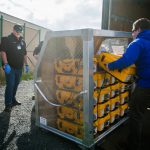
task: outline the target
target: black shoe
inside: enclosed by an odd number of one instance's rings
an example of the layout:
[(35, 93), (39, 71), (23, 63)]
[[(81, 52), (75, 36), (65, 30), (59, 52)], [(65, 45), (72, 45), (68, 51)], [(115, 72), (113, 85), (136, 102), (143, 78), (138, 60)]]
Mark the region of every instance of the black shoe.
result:
[(21, 105), (21, 103), (17, 101), (14, 101), (12, 104), (12, 106)]
[(4, 110), (6, 112), (10, 112), (12, 107), (10, 106), (6, 106)]

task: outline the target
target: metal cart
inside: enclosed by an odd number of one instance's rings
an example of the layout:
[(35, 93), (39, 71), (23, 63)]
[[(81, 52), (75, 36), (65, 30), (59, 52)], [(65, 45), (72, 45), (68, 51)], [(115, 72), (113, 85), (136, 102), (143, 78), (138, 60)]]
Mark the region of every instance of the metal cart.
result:
[[(94, 121), (97, 116), (93, 114), (94, 112), (95, 101), (93, 97), (93, 92), (95, 87), (93, 79), (94, 69), (94, 63), (93, 59), (95, 54), (99, 53), (99, 50), (104, 48), (109, 52), (114, 52), (118, 53), (118, 48), (121, 54), (126, 48), (129, 42), (130, 38), (130, 33), (124, 32), (105, 30), (83, 29), (78, 30), (56, 31), (51, 31), (47, 33), (44, 42), (39, 59), (37, 65), (35, 73), (35, 82), (36, 116), (36, 125), (77, 143), (84, 149), (93, 148), (95, 144), (104, 138), (115, 129), (126, 121), (129, 118), (126, 116), (122, 117), (117, 121), (102, 131), (97, 133), (97, 129), (94, 126)], [(68, 113), (72, 111), (72, 108), (80, 112), (73, 115)], [(63, 64), (67, 65), (68, 69), (67, 67), (65, 71)], [(74, 121), (76, 126), (70, 127)], [(73, 105), (71, 100), (76, 101)], [(63, 107), (63, 110), (58, 108)], [(73, 93), (75, 95), (70, 95)], [(74, 106), (77, 104), (79, 106)], [(67, 105), (67, 109), (65, 108)], [(69, 121), (69, 125), (67, 124)]]

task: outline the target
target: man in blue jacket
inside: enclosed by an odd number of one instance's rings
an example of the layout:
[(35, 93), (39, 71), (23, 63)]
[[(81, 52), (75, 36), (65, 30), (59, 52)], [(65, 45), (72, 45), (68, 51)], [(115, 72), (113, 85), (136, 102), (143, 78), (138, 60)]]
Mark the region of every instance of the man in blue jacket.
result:
[(150, 20), (146, 18), (141, 18), (134, 22), (133, 25), (132, 31), (132, 35), (134, 39), (128, 46), (125, 53), (124, 54), (121, 58), (113, 62), (108, 64), (107, 66), (109, 70), (114, 70), (116, 69), (121, 70), (133, 64), (137, 65), (136, 66), (136, 73), (137, 77), (136, 86), (134, 91), (131, 96), (130, 102), (129, 103), (130, 111), (129, 115), (130, 115), (129, 147), (128, 149), (133, 150), (144, 150), (145, 146), (149, 146), (149, 140), (146, 144), (146, 138), (150, 137), (150, 133), (148, 133), (148, 131), (145, 132), (146, 129), (144, 127), (149, 123), (148, 119), (146, 122), (146, 118), (149, 114), (150, 117)]

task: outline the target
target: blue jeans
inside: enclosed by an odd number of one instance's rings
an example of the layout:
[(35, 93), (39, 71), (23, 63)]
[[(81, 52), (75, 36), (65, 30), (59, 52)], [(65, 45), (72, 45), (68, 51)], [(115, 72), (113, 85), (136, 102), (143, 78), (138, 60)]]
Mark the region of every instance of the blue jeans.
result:
[(5, 73), (6, 84), (5, 95), (5, 106), (11, 105), (16, 99), (15, 97), (18, 86), (22, 75), (22, 69), (15, 69), (11, 68), (11, 72), (8, 74)]

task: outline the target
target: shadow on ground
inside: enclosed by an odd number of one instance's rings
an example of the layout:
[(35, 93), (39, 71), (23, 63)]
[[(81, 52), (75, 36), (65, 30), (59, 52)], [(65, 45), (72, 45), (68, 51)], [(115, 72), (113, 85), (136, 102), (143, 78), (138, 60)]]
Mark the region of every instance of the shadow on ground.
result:
[(35, 125), (35, 109), (34, 107), (32, 111), (31, 122), (31, 131), (23, 134), (19, 137), (16, 144), (17, 144), (18, 150), (79, 150), (78, 146), (74, 143), (72, 143), (72, 142), (62, 138), (50, 132), (40, 128), (36, 126)]
[[(10, 149), (13, 150), (80, 150), (80, 149), (77, 144), (71, 141), (54, 134), (49, 131), (47, 131), (36, 126), (35, 125), (35, 108), (33, 107), (31, 114), (31, 127), (29, 132), (26, 132), (20, 135), (17, 135), (15, 129), (15, 128), (10, 132), (8, 131), (10, 126), (10, 113), (2, 112), (0, 115), (0, 150)], [(118, 142), (120, 142), (120, 140), (124, 141), (126, 137), (128, 128), (128, 124), (126, 122), (125, 124), (117, 128), (117, 130), (113, 131), (108, 137), (107, 136), (103, 142), (104, 143), (98, 143), (96, 147), (95, 146), (95, 150), (120, 150), (122, 149), (118, 148)], [(15, 141), (15, 143), (13, 146), (10, 142)], [(7, 133), (9, 132), (10, 134)], [(7, 138), (5, 137), (8, 136)], [(12, 146), (7, 146), (10, 145)]]
[[(35, 126), (35, 109), (34, 107), (32, 111), (31, 122), (31, 128), (30, 132), (25, 133), (20, 136), (19, 137), (16, 144), (18, 148), (16, 149), (21, 150), (80, 150), (80, 149), (77, 144), (73, 142), (59, 136), (50, 132)], [(95, 150), (122, 150), (117, 147), (118, 139), (120, 139), (120, 137), (123, 141), (126, 137), (127, 124), (124, 125), (118, 128), (118, 130), (116, 130), (109, 136), (102, 142), (104, 143), (98, 143), (96, 147), (95, 146)]]
[(9, 127), (10, 117), (10, 113), (12, 112), (6, 112), (2, 111), (4, 112), (0, 113), (0, 130), (1, 128), (0, 133), (0, 150), (6, 149), (7, 145), (12, 141), (12, 139), (15, 137), (16, 133), (14, 129), (13, 131), (9, 137), (8, 137), (6, 141), (5, 140), (6, 135), (8, 131)]

